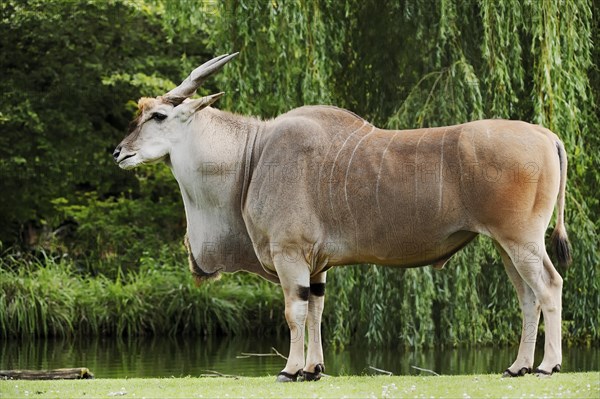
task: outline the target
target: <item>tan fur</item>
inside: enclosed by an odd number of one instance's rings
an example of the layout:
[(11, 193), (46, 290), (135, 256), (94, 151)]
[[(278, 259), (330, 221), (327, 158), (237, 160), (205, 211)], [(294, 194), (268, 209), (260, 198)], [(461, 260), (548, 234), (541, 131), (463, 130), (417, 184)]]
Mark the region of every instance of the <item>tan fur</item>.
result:
[(150, 108), (155, 104), (157, 100), (154, 98), (143, 97), (138, 100), (138, 109), (139, 113), (141, 113), (146, 109)]

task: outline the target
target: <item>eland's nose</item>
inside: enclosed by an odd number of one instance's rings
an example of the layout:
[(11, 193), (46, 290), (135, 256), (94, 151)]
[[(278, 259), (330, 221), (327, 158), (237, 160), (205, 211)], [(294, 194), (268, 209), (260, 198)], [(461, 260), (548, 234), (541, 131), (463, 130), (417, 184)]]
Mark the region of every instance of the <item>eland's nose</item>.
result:
[(118, 159), (121, 152), (121, 148), (123, 148), (119, 145), (120, 146), (117, 146), (113, 153), (113, 157), (115, 161), (115, 163)]

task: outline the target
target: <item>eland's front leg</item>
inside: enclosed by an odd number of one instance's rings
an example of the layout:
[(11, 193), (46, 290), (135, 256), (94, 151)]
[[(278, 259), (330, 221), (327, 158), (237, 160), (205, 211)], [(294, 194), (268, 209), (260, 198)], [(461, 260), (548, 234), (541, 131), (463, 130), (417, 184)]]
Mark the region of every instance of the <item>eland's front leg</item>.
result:
[(289, 382), (296, 381), (301, 374), (305, 364), (304, 357), (305, 327), (308, 311), (310, 288), (310, 275), (308, 266), (305, 262), (291, 260), (282, 255), (274, 257), (275, 267), (283, 290), (285, 302), (285, 314), (286, 320), (290, 329), (290, 350), (287, 362), (285, 367), (279, 374), (277, 378), (277, 382)]
[(308, 341), (308, 350), (306, 364), (303, 373), (306, 381), (315, 381), (321, 379), (321, 374), (324, 370), (324, 360), (321, 336), (321, 321), (324, 304), (324, 300), (326, 277), (326, 271), (315, 276), (310, 279), (310, 291), (308, 309), (308, 317), (307, 321), (309, 338)]

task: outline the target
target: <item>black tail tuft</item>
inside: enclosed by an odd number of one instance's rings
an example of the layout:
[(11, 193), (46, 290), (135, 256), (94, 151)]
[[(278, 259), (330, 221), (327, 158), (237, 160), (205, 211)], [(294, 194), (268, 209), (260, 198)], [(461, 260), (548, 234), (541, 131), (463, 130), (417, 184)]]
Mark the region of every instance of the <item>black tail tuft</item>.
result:
[(572, 260), (570, 247), (568, 239), (565, 233), (557, 229), (553, 233), (551, 238), (554, 251), (558, 261), (559, 265), (563, 267), (567, 267), (571, 264)]

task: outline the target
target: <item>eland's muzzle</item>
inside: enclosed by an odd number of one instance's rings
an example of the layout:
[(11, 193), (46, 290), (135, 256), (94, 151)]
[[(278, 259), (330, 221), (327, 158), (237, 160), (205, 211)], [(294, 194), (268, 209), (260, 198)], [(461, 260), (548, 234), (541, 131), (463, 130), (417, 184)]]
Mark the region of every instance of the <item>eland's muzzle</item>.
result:
[(118, 159), (121, 152), (121, 150), (122, 146), (120, 145), (116, 147), (113, 153), (113, 157), (114, 161), (118, 163)]

